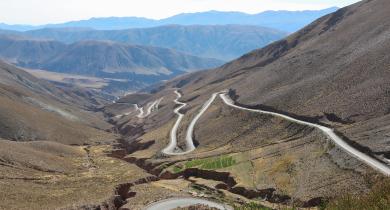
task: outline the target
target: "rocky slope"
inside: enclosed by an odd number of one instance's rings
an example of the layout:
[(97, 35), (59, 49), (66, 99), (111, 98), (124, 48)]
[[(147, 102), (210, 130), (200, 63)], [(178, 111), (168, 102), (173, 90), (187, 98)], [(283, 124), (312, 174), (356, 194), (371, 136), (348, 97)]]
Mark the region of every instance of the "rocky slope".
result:
[(375, 154), (387, 154), (385, 146), (389, 130), (388, 125), (389, 115), (388, 104), (390, 103), (388, 74), (389, 58), (387, 52), (390, 42), (388, 35), (390, 22), (386, 21), (390, 7), (385, 1), (377, 0), (373, 1), (364, 1), (323, 17), (301, 30), (285, 39), (258, 50), (252, 52), (215, 70), (203, 72), (178, 79), (172, 85), (183, 84), (182, 92), (201, 95), (212, 91), (230, 88), (236, 91), (236, 96), (239, 103), (250, 106), (259, 105), (264, 108), (318, 120), (338, 128), (343, 133), (353, 141), (357, 142)]
[[(147, 103), (162, 97), (161, 108), (146, 119), (141, 120), (131, 115), (116, 121), (119, 132), (128, 136), (126, 149), (129, 154), (126, 158), (163, 178), (192, 177), (220, 182), (207, 184), (208, 187), (221, 189), (253, 199), (260, 198), (273, 202), (292, 203), (302, 206), (320, 205), (322, 199), (327, 199), (345, 193), (366, 192), (371, 186), (370, 182), (381, 175), (369, 167), (330, 142), (328, 138), (315, 129), (266, 115), (246, 112), (228, 107), (218, 98), (195, 126), (194, 138), (197, 149), (191, 154), (169, 157), (160, 153), (169, 143), (170, 131), (176, 120), (173, 110), (177, 106), (173, 101), (176, 97), (173, 90), (179, 89), (183, 96), (180, 100), (188, 105), (181, 111), (184, 115), (178, 130), (178, 144), (181, 149), (185, 149), (185, 138), (187, 128), (204, 103), (215, 92), (230, 89), (230, 96), (240, 105), (268, 110), (282, 113), (312, 122), (320, 123), (333, 128), (351, 145), (381, 161), (386, 162), (388, 157), (389, 111), (389, 57), (387, 52), (390, 46), (388, 14), (390, 14), (390, 5), (384, 0), (367, 0), (342, 9), (319, 19), (303, 29), (285, 39), (250, 53), (217, 69), (185, 75), (170, 81), (153, 90), (147, 98), (140, 99), (139, 103)], [(123, 100), (132, 100), (138, 96), (128, 96)]]
[(104, 98), (99, 98), (99, 95), (80, 89), (60, 89), (47, 82), (38, 79), (18, 68), (2, 61), (0, 64), (0, 96), (1, 100), (0, 107), (0, 115), (2, 120), (0, 122), (0, 137), (19, 141), (32, 140), (43, 140), (61, 142), (67, 144), (82, 144), (86, 142), (103, 140), (106, 134), (91, 127), (104, 129), (109, 128), (108, 124), (104, 122), (102, 118), (94, 115), (93, 110), (107, 102)]
[(97, 112), (99, 107), (108, 102), (95, 93), (78, 88), (58, 88), (47, 82), (36, 78), (24, 71), (0, 60), (0, 209), (57, 209), (61, 208), (70, 209), (76, 206), (90, 206), (90, 204), (99, 204), (116, 208), (117, 203), (115, 189), (121, 190), (120, 184), (129, 183), (150, 176), (134, 165), (106, 156), (113, 150), (112, 145), (118, 136), (105, 130), (111, 130), (111, 125), (105, 122), (103, 114)]
[[(16, 175), (21, 168), (27, 171), (33, 169), (28, 178), (16, 181), (4, 176), (9, 182), (0, 182), (2, 189), (7, 189), (0, 206), (18, 206), (25, 210), (30, 201), (17, 203), (8, 195), (23, 197), (33, 190), (31, 200), (42, 196), (42, 188), (55, 183), (50, 192), (60, 192), (58, 196), (46, 196), (41, 203), (51, 208), (58, 208), (77, 200), (76, 204), (94, 203), (91, 205), (81, 205), (81, 209), (108, 206), (102, 201), (116, 182), (124, 182), (115, 188), (114, 197), (109, 204), (117, 202), (124, 208), (142, 209), (146, 205), (159, 200), (187, 195), (218, 199), (218, 202), (240, 204), (254, 202), (275, 209), (289, 206), (310, 207), (322, 205), (324, 201), (343, 196), (347, 193), (363, 194), (369, 191), (377, 180), (382, 180), (382, 175), (332, 143), (329, 138), (317, 129), (278, 117), (238, 109), (228, 106), (218, 96), (196, 124), (193, 137), (197, 149), (188, 155), (168, 156), (161, 152), (169, 143), (172, 129), (178, 116), (172, 111), (179, 106), (174, 101), (177, 96), (174, 91), (178, 89), (183, 96), (179, 100), (187, 105), (180, 111), (183, 115), (177, 132), (178, 151), (185, 150), (185, 138), (187, 129), (203, 105), (213, 93), (228, 89), (230, 97), (242, 106), (257, 108), (279, 112), (309, 121), (323, 124), (333, 128), (351, 145), (381, 161), (386, 161), (389, 126), (388, 120), (389, 88), (388, 75), (389, 24), (387, 20), (390, 8), (386, 0), (366, 0), (321, 18), (302, 30), (281, 41), (250, 53), (217, 69), (184, 75), (154, 88), (147, 94), (132, 94), (104, 107), (102, 111), (122, 137), (113, 149), (108, 145), (65, 148), (57, 156), (56, 146), (51, 144), (43, 149), (41, 145), (25, 144), (14, 154), (21, 154), (29, 150), (34, 157), (48, 157), (68, 163), (60, 167), (52, 166), (50, 162), (38, 162), (23, 156), (16, 158), (4, 151), (0, 151), (1, 172), (9, 170)], [(68, 107), (66, 101), (60, 103), (45, 94), (41, 98), (34, 93), (45, 90), (45, 84), (36, 80), (3, 63), (4, 75), (12, 75), (1, 83), (1, 101), (12, 101), (11, 105), (0, 107), (4, 111), (1, 119), (9, 120), (5, 125), (19, 125), (8, 119), (21, 119), (31, 125), (35, 123), (19, 117), (34, 113), (44, 117), (43, 112), (64, 118), (64, 110), (76, 116), (83, 112), (75, 107)], [(151, 114), (140, 118), (141, 106), (146, 110), (156, 101), (160, 101), (158, 107), (151, 110)], [(70, 129), (65, 133), (89, 132), (91, 120), (81, 126), (82, 131)], [(25, 107), (36, 106), (25, 114), (16, 108), (21, 102)], [(41, 168), (58, 171), (56, 175), (43, 173)], [(44, 104), (51, 104), (50, 110), (35, 108)], [(6, 148), (12, 148), (16, 142), (1, 143)], [(61, 167), (68, 167), (71, 173), (61, 173)], [(25, 95), (36, 100), (21, 101)], [(24, 87), (30, 87), (23, 91), (14, 91)], [(64, 188), (76, 190), (64, 193)], [(72, 145), (74, 142), (56, 140)], [(388, 201), (388, 195), (384, 195), (384, 202)], [(53, 120), (49, 126), (57, 126)], [(89, 144), (95, 141), (82, 142)]]

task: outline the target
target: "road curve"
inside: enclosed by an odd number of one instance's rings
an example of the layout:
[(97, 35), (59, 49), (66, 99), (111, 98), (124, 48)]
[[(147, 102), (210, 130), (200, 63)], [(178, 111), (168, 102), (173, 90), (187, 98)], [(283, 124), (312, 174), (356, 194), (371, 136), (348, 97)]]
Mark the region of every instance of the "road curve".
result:
[[(131, 112), (128, 112), (118, 115), (115, 116), (115, 118), (119, 118), (118, 119), (123, 117), (126, 116), (131, 115), (129, 114), (133, 113), (133, 111), (129, 111)], [(134, 106), (135, 110), (136, 111), (140, 110), (139, 109), (137, 104), (131, 104)]]
[(215, 99), (216, 97), (219, 93), (215, 93), (204, 103), (202, 107), (198, 113), (191, 121), (187, 129), (185, 141), (186, 143), (186, 151), (182, 152), (174, 151), (177, 150), (177, 130), (184, 115), (179, 112), (184, 106), (188, 105), (177, 100), (181, 99), (181, 95), (176, 89), (175, 93), (176, 93), (177, 97), (174, 102), (180, 105), (179, 107), (174, 110), (174, 111), (178, 116), (178, 118), (175, 124), (171, 130), (170, 137), (170, 142), (168, 146), (164, 149), (161, 151), (165, 154), (173, 156), (184, 155), (189, 153), (195, 150), (196, 148), (194, 144), (193, 137), (193, 133), (195, 125), (200, 118), (210, 106)]
[(254, 109), (251, 109), (235, 105), (233, 100), (231, 100), (229, 96), (225, 93), (220, 94), (221, 99), (223, 100), (225, 104), (231, 107), (247, 111), (256, 112), (275, 116), (280, 117), (293, 122), (300, 124), (305, 125), (319, 129), (325, 134), (337, 145), (345, 151), (351, 155), (365, 163), (380, 172), (387, 176), (390, 176), (390, 170), (389, 166), (377, 160), (358, 150), (351, 146), (347, 143), (335, 133), (333, 129), (320, 125), (300, 120), (282, 114), (266, 111)]
[[(139, 111), (139, 112), (136, 117), (140, 118), (141, 119), (148, 117), (153, 111), (158, 109), (159, 107), (159, 105), (163, 99), (163, 97), (155, 101), (151, 102), (146, 105), (147, 109), (145, 114), (144, 109), (144, 107), (139, 107), (138, 104), (130, 104), (134, 106), (135, 110), (135, 112)], [(118, 115), (116, 115), (115, 118), (121, 118), (129, 115), (134, 112), (132, 111), (130, 112), (125, 113)]]
[[(181, 105), (175, 109), (174, 112), (178, 117), (174, 125), (171, 130), (170, 135), (170, 142), (167, 147), (162, 150), (162, 153), (169, 155), (181, 155), (186, 154), (193, 151), (194, 150), (183, 152), (175, 152), (175, 151), (177, 147), (177, 133), (178, 127), (184, 116), (184, 115), (180, 113), (180, 110), (188, 104), (184, 103), (183, 103), (179, 101), (177, 101), (181, 98), (181, 94), (176, 90), (175, 91), (175, 95), (176, 93), (177, 97), (174, 101), (177, 105)], [(190, 148), (195, 148), (195, 147), (192, 142), (192, 145), (186, 145)]]
[(190, 144), (193, 146), (189, 149), (192, 151), (195, 150), (195, 147), (193, 143), (193, 134), (195, 125), (200, 118), (210, 106), (215, 99), (216, 97), (219, 93), (214, 93), (210, 98), (210, 99), (205, 102), (202, 107), (198, 114), (193, 118), (189, 125), (187, 129), (186, 136), (186, 141), (187, 145), (191, 145)]
[(154, 101), (147, 104), (146, 106), (147, 108), (146, 113), (144, 112), (143, 107), (139, 108), (140, 112), (137, 116), (139, 118), (144, 118), (148, 117), (151, 113), (153, 111), (156, 109), (158, 109), (158, 107), (163, 98), (161, 98), (159, 99)]
[(171, 198), (173, 199), (169, 199), (160, 201), (153, 203), (145, 207), (145, 210), (169, 210), (181, 207), (187, 207), (193, 205), (201, 204), (216, 208), (222, 210), (233, 210), (233, 208), (229, 206), (222, 204), (217, 203), (202, 199), (194, 198)]
[(205, 102), (198, 114), (193, 118), (187, 130), (186, 137), (186, 151), (180, 152), (175, 151), (177, 147), (177, 130), (184, 115), (179, 112), (182, 108), (188, 105), (177, 100), (181, 99), (181, 94), (177, 90), (175, 91), (177, 98), (173, 101), (180, 106), (173, 111), (179, 116), (175, 124), (171, 130), (170, 137), (170, 143), (162, 152), (168, 155), (182, 155), (187, 154), (195, 150), (195, 147), (193, 141), (193, 134), (195, 125), (200, 118), (209, 107), (215, 99), (218, 94), (225, 104), (231, 107), (246, 111), (254, 112), (271, 115), (283, 118), (292, 122), (316, 128), (320, 130), (332, 140), (335, 144), (348, 153), (363, 162), (385, 175), (390, 177), (390, 167), (386, 164), (362, 152), (351, 146), (335, 133), (333, 129), (320, 125), (304, 121), (285, 115), (278, 113), (267, 111), (247, 108), (236, 105), (233, 100), (232, 101), (226, 92), (227, 91), (214, 93), (209, 100)]

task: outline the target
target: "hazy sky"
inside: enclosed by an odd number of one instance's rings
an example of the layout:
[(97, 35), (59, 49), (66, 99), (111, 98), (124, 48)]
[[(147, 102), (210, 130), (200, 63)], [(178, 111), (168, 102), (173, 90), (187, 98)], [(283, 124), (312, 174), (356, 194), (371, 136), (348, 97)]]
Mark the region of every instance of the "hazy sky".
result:
[(266, 10), (295, 10), (320, 9), (335, 6), (342, 7), (356, 2), (359, 0), (0, 0), (0, 22), (12, 24), (39, 24), (64, 22), (72, 20), (88, 19), (92, 17), (127, 16), (135, 16), (159, 19), (185, 12), (195, 12), (212, 10), (229, 11), (240, 11), (250, 13), (257, 13)]

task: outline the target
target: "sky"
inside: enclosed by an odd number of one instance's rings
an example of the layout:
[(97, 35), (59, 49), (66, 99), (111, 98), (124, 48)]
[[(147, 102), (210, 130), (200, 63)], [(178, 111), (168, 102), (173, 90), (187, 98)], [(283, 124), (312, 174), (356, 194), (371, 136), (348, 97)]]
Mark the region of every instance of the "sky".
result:
[(60, 23), (75, 20), (79, 20), (88, 19), (92, 17), (126, 17), (131, 16), (144, 17), (156, 19), (161, 19), (181, 13), (194, 12), (199, 12), (212, 10), (225, 11), (238, 11), (253, 14), (268, 10), (314, 10), (326, 8), (334, 6), (343, 7), (359, 1), (360, 0), (0, 0), (0, 23), (15, 24), (26, 24), (35, 25), (51, 23)]

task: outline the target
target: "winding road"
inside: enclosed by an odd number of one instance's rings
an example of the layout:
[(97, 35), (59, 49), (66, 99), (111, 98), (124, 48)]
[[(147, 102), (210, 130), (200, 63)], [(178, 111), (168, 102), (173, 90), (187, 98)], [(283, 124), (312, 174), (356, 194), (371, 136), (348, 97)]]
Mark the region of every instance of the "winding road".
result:
[(151, 204), (144, 209), (149, 210), (168, 210), (177, 208), (182, 207), (187, 207), (193, 205), (201, 204), (216, 208), (222, 210), (233, 210), (233, 208), (229, 206), (222, 204), (217, 203), (202, 199), (192, 198), (174, 198), (170, 199), (164, 200)]
[(184, 155), (190, 153), (196, 149), (193, 138), (194, 128), (197, 122), (207, 109), (208, 109), (219, 93), (215, 93), (204, 103), (202, 107), (198, 113), (191, 121), (187, 129), (186, 134), (185, 142), (186, 144), (186, 150), (184, 151), (180, 151), (177, 146), (177, 131), (180, 124), (184, 116), (184, 115), (180, 113), (180, 110), (186, 106), (188, 104), (180, 102), (179, 100), (182, 96), (176, 89), (175, 92), (176, 96), (177, 94), (177, 98), (173, 101), (180, 106), (174, 110), (174, 113), (178, 115), (178, 117), (174, 125), (171, 130), (170, 137), (170, 142), (168, 146), (162, 150), (162, 153), (173, 156)]
[(147, 106), (146, 104), (147, 109), (145, 114), (144, 109), (143, 107), (139, 108), (140, 113), (136, 116), (141, 119), (144, 118), (148, 117), (151, 113), (153, 111), (157, 109), (158, 109), (158, 107), (163, 98), (161, 98), (157, 100), (147, 104)]
[(180, 102), (181, 95), (176, 89), (175, 91), (177, 98), (173, 101), (180, 106), (173, 111), (178, 115), (178, 118), (170, 133), (170, 143), (166, 148), (162, 150), (163, 153), (169, 155), (182, 155), (187, 154), (195, 150), (194, 142), (193, 137), (194, 128), (197, 122), (200, 118), (210, 106), (215, 99), (218, 94), (225, 104), (229, 106), (237, 109), (280, 117), (292, 122), (316, 128), (320, 130), (327, 136), (339, 147), (351, 155), (385, 175), (390, 177), (390, 167), (386, 164), (364, 153), (353, 147), (346, 142), (339, 136), (335, 133), (333, 129), (320, 125), (304, 121), (285, 115), (278, 113), (256, 109), (252, 109), (243, 107), (236, 105), (232, 99), (227, 95), (227, 91), (218, 92), (213, 94), (212, 95), (209, 100), (206, 101), (199, 112), (192, 120), (189, 125), (187, 129), (186, 136), (186, 150), (183, 152), (178, 151), (177, 146), (177, 130), (184, 116), (184, 115), (180, 113), (180, 110), (188, 104)]
[(348, 153), (354, 157), (365, 163), (383, 174), (390, 177), (390, 170), (389, 166), (366, 154), (358, 150), (351, 146), (347, 143), (335, 133), (333, 129), (320, 125), (300, 120), (293, 118), (289, 116), (277, 113), (266, 111), (254, 109), (245, 108), (240, 106), (235, 105), (233, 100), (231, 100), (229, 96), (225, 93), (219, 94), (224, 103), (231, 107), (246, 111), (255, 112), (274, 116), (283, 118), (292, 122), (316, 128), (320, 130), (332, 140), (335, 144)]
[(193, 141), (189, 142), (187, 140), (186, 145), (187, 150), (184, 152), (178, 152), (177, 143), (177, 131), (180, 124), (184, 116), (185, 115), (180, 113), (180, 110), (186, 106), (188, 104), (180, 102), (179, 100), (182, 96), (176, 89), (175, 92), (176, 96), (177, 94), (177, 98), (173, 101), (178, 105), (179, 105), (174, 111), (174, 113), (179, 116), (178, 117), (174, 125), (171, 130), (170, 135), (170, 142), (167, 147), (162, 150), (162, 153), (173, 156), (174, 155), (182, 155), (187, 154), (195, 150), (195, 147)]
[[(210, 98), (210, 99), (205, 102), (202, 107), (198, 114), (193, 118), (189, 125), (187, 129), (186, 136), (186, 141), (187, 145), (193, 145), (194, 139), (193, 141), (193, 137), (194, 129), (195, 125), (200, 118), (210, 106), (215, 99), (216, 97), (219, 93), (214, 93)], [(194, 147), (195, 148), (190, 148), (193, 150), (196, 148)]]
[[(159, 107), (159, 105), (163, 99), (164, 98), (161, 98), (157, 100), (147, 104), (146, 107), (148, 107), (146, 113), (144, 111), (144, 107), (139, 107), (138, 104), (131, 104), (134, 106), (135, 110), (135, 112), (139, 111), (139, 114), (136, 116), (141, 119), (148, 117), (153, 111), (158, 109)], [(116, 115), (115, 118), (121, 118), (129, 115), (134, 112), (132, 110), (131, 112), (123, 113), (125, 114)]]
[[(130, 115), (132, 112), (133, 114), (133, 111), (129, 111), (131, 112), (128, 112), (118, 115), (115, 116), (115, 118), (122, 118), (122, 117)], [(139, 109), (137, 104), (131, 104), (134, 106), (135, 110), (136, 111), (140, 110)]]
[[(219, 92), (212, 94), (211, 98), (205, 102), (198, 114), (191, 121), (186, 134), (186, 141), (187, 147), (185, 152), (177, 152), (177, 129), (184, 116), (179, 111), (188, 104), (179, 101), (181, 95), (176, 89), (175, 93), (178, 97), (173, 101), (180, 106), (173, 111), (179, 116), (171, 131), (170, 136), (170, 143), (162, 152), (168, 155), (182, 155), (187, 154), (195, 150), (193, 139), (194, 126), (200, 118), (209, 107), (215, 99), (218, 94), (225, 104), (231, 107), (242, 110), (280, 117), (292, 122), (316, 128), (320, 130), (334, 142), (338, 146), (349, 154), (370, 166), (385, 175), (390, 177), (390, 170), (389, 166), (352, 147), (336, 134), (333, 129), (320, 125), (296, 119), (292, 117), (278, 113), (242, 107), (235, 104), (233, 100), (227, 95), (227, 91)], [(223, 210), (231, 210), (234, 208), (206, 200), (194, 198), (171, 198), (173, 199), (164, 200), (150, 204), (146, 208), (146, 210), (167, 210), (182, 207), (186, 207), (198, 204), (203, 204)]]

